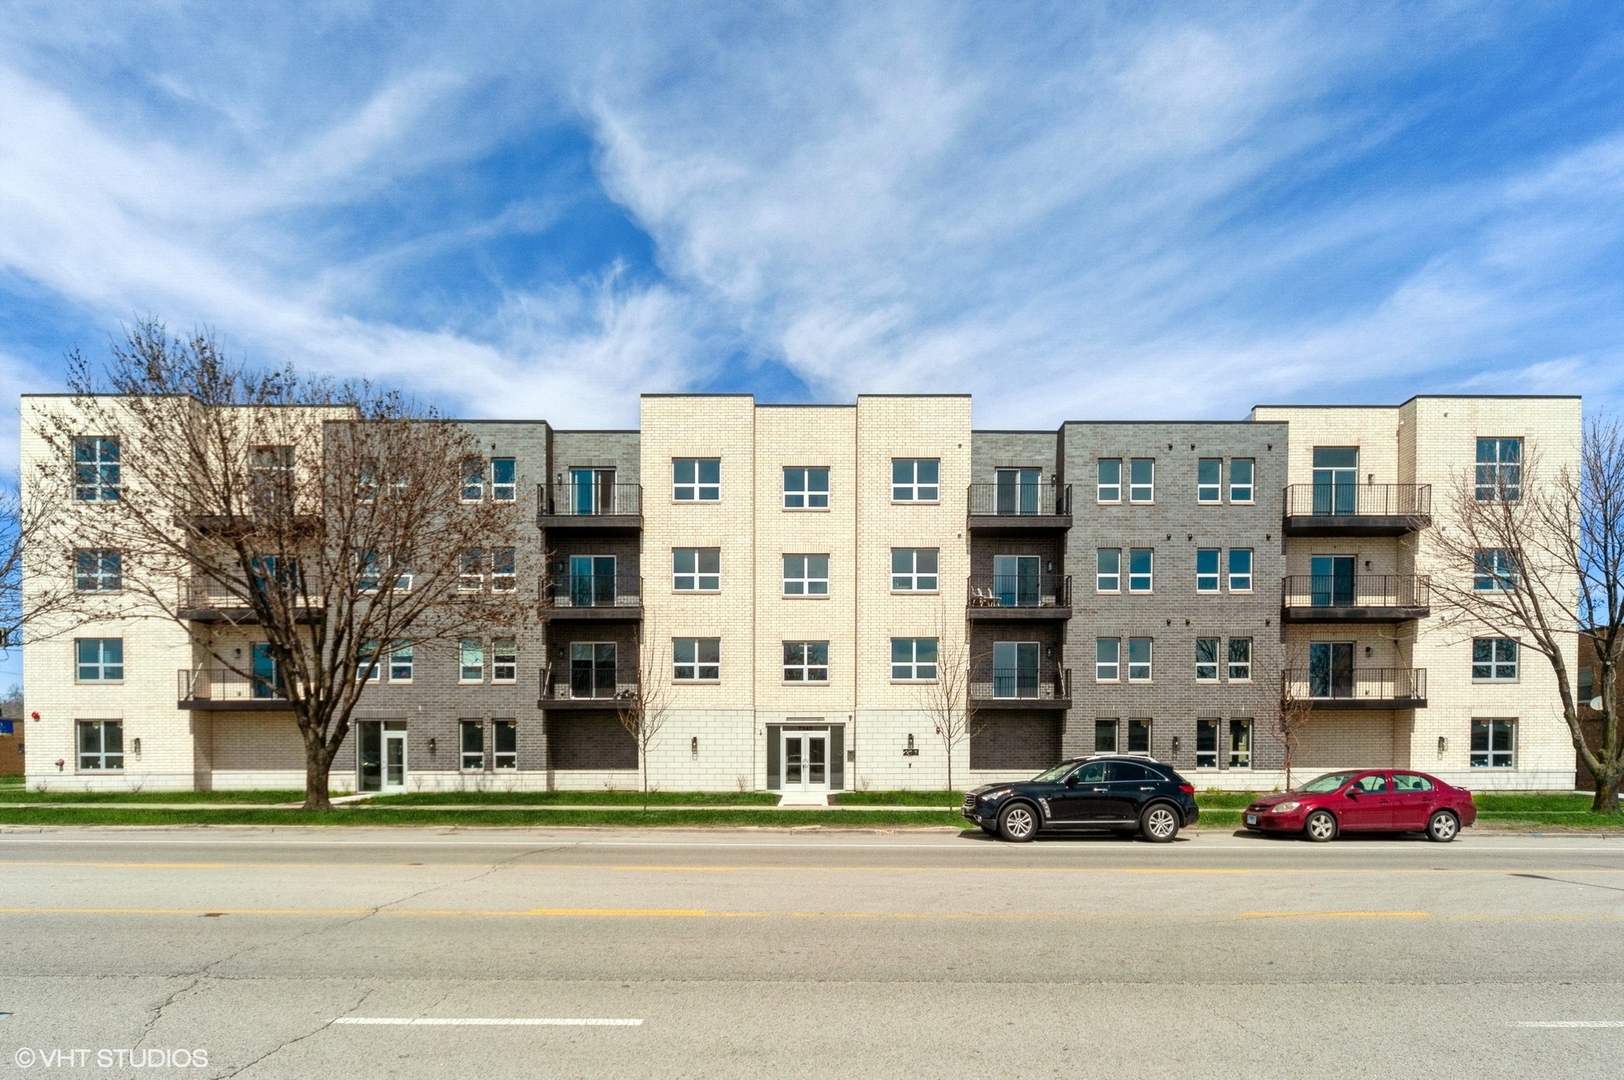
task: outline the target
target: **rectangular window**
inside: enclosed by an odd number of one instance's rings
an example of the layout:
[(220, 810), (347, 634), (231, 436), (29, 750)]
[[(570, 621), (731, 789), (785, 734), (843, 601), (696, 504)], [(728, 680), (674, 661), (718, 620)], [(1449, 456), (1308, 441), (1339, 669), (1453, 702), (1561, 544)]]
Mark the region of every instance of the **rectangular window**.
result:
[(78, 745), (78, 768), (82, 771), (104, 771), (123, 770), (124, 764), (122, 722), (117, 720), (77, 721)]
[(939, 500), (939, 459), (892, 459), (892, 501), (897, 502), (935, 502)]
[(514, 683), (517, 679), (517, 648), (515, 638), (497, 638), (492, 643), (491, 682), (496, 683)]
[(784, 497), (784, 509), (827, 509), (829, 505), (829, 468), (797, 468), (786, 467), (783, 471)]
[(490, 463), (492, 499), (496, 502), (516, 502), (516, 462), (514, 458), (493, 458)]
[(1229, 586), (1230, 592), (1252, 592), (1252, 572), (1253, 550), (1248, 548), (1231, 548), (1228, 554), (1228, 566)]
[(674, 681), (720, 681), (720, 638), (674, 638), (672, 644), (674, 669), (673, 674)]
[(1196, 654), (1195, 677), (1197, 681), (1217, 681), (1219, 677), (1219, 664), (1218, 660), (1219, 638), (1196, 638)]
[(81, 592), (119, 592), (122, 587), (122, 557), (120, 551), (101, 549), (77, 549), (75, 553), (75, 589)]
[(389, 667), (389, 681), (396, 683), (409, 683), (413, 680), (414, 662), (414, 649), (411, 644), (396, 642), (390, 654)]
[(1098, 592), (1107, 593), (1119, 592), (1121, 585), (1120, 565), (1121, 561), (1121, 550), (1117, 548), (1101, 548), (1097, 550), (1096, 567), (1096, 586)]
[(1149, 754), (1151, 741), (1151, 721), (1147, 719), (1129, 719), (1127, 726), (1127, 753)]
[(1479, 549), (1474, 558), (1474, 590), (1479, 591), (1509, 591), (1517, 587), (1517, 573), (1511, 553), (1504, 549)]
[(93, 639), (76, 639), (77, 679), (81, 682), (111, 682), (122, 681), (124, 672), (122, 638), (97, 638)]
[(829, 645), (827, 641), (813, 641), (791, 642), (785, 641), (783, 645), (783, 678), (785, 682), (810, 683), (826, 683), (828, 679), (828, 659)]
[(1152, 677), (1152, 639), (1147, 637), (1130, 637), (1128, 641), (1128, 682), (1144, 681), (1150, 681)]
[(513, 720), (497, 720), (492, 723), (494, 739), (494, 769), (499, 770), (516, 770), (518, 766), (517, 739), (517, 723)]
[(458, 586), (458, 592), (470, 593), (482, 591), (484, 580), (484, 550), (480, 548), (471, 548), (461, 551)]
[(1149, 503), (1154, 501), (1154, 458), (1135, 458), (1130, 460), (1129, 491), (1129, 501), (1135, 503)]
[(1228, 766), (1232, 769), (1249, 769), (1251, 765), (1251, 753), (1252, 719), (1236, 718), (1229, 721), (1229, 743)]
[(783, 595), (788, 596), (827, 596), (829, 591), (829, 556), (825, 554), (783, 555)]
[(1235, 503), (1250, 503), (1254, 501), (1254, 481), (1255, 461), (1250, 458), (1237, 458), (1230, 461), (1230, 502)]
[(1118, 719), (1096, 719), (1094, 727), (1094, 749), (1096, 753), (1113, 753), (1117, 752), (1118, 736)]
[(711, 592), (718, 591), (720, 586), (720, 548), (679, 548), (673, 550), (673, 588), (677, 591), (698, 591)]
[(120, 498), (121, 486), (120, 446), (118, 439), (103, 437), (78, 437), (73, 440), (74, 470), (74, 498), (79, 501), (116, 501)]
[(1471, 726), (1470, 768), (1515, 769), (1517, 720), (1513, 719), (1472, 719)]
[(1476, 442), (1476, 472), (1475, 497), (1478, 502), (1514, 502), (1520, 499), (1522, 440), (1515, 438), (1479, 438)]
[(256, 500), (264, 502), (291, 497), (295, 472), (294, 447), (285, 445), (252, 447), (250, 454), (251, 469), (250, 476), (250, 490)]
[(1197, 769), (1216, 769), (1218, 765), (1218, 719), (1197, 719), (1196, 765)]
[(1587, 705), (1595, 695), (1595, 670), (1589, 666), (1579, 669), (1577, 676), (1577, 693), (1580, 705)]
[(1151, 592), (1153, 584), (1153, 549), (1129, 549), (1129, 592)]
[(1097, 503), (1120, 503), (1122, 499), (1122, 460), (1118, 458), (1102, 458), (1097, 461)]
[(483, 499), (485, 483), (485, 462), (478, 458), (467, 458), (462, 462), (461, 502), (478, 502)]
[(483, 771), (485, 766), (484, 723), (480, 720), (462, 720), (460, 724), (460, 768), (465, 771)]
[(1472, 677), (1474, 681), (1516, 681), (1518, 677), (1518, 644), (1515, 640), (1502, 638), (1479, 638), (1472, 641)]
[(720, 501), (720, 458), (690, 459), (673, 459), (673, 500), (678, 501)]
[(891, 676), (894, 681), (934, 681), (937, 677), (938, 639), (932, 638), (891, 638)]
[(516, 587), (516, 548), (509, 547), (490, 550), (491, 565), (491, 591), (497, 593), (514, 591)]
[(1120, 656), (1121, 640), (1117, 638), (1096, 638), (1096, 682), (1117, 682), (1120, 678)]
[(1228, 644), (1228, 680), (1233, 681), (1251, 681), (1252, 646), (1252, 638), (1230, 638)]
[(893, 548), (891, 561), (892, 567), (892, 591), (936, 592), (938, 588), (939, 549), (930, 548), (923, 549)]
[(1197, 493), (1198, 503), (1218, 504), (1222, 499), (1222, 458), (1203, 458), (1198, 460)]
[(478, 683), (484, 680), (484, 645), (480, 639), (461, 639), (459, 652), (460, 660), (459, 681), (463, 683)]
[(383, 671), (383, 663), (378, 654), (378, 642), (374, 640), (361, 642), (358, 649), (356, 671), (357, 681), (370, 682), (381, 682)]
[(1215, 593), (1219, 591), (1219, 566), (1220, 550), (1216, 548), (1203, 548), (1196, 551), (1196, 591)]

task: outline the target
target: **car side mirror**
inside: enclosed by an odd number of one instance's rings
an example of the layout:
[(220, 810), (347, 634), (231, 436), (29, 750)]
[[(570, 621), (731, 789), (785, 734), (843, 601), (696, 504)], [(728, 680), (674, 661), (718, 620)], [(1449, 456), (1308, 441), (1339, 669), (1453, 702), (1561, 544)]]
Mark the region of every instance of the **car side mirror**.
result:
[(1067, 787), (1075, 786), (1078, 781), (1078, 774), (1074, 773), (1069, 775), (1068, 775), (1064, 783)]
[(1357, 799), (1360, 793), (1357, 788), (1350, 788), (1345, 793), (1345, 797), (1351, 799)]

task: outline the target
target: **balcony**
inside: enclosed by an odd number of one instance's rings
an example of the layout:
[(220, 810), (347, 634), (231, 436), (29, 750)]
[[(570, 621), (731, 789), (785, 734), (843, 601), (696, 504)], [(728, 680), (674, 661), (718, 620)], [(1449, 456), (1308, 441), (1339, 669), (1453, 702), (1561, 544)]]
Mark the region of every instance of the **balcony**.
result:
[(1071, 669), (1056, 669), (1044, 672), (1023, 668), (988, 667), (974, 670), (970, 678), (969, 695), (975, 711), (1014, 710), (1065, 710), (1071, 706)]
[(637, 669), (618, 665), (613, 668), (584, 663), (576, 664), (562, 663), (546, 666), (541, 670), (538, 707), (549, 711), (616, 710), (637, 696), (639, 684), (639, 675)]
[(642, 528), (642, 490), (639, 484), (615, 483), (579, 484), (566, 482), (538, 486), (538, 524), (543, 530), (604, 535), (618, 533), (636, 533)]
[(636, 621), (643, 617), (641, 576), (626, 574), (565, 574), (556, 580), (543, 582), (542, 592), (544, 603), (541, 613), (542, 618), (554, 622), (567, 621)]
[(1430, 585), (1427, 576), (1407, 575), (1340, 576), (1336, 575), (1299, 575), (1284, 577), (1282, 591), (1282, 621), (1291, 623), (1386, 622), (1420, 619), (1430, 615)]
[(283, 683), (274, 674), (252, 677), (224, 668), (200, 668), (178, 670), (178, 709), (192, 711), (285, 711), (289, 708)]
[(1399, 710), (1427, 708), (1427, 669), (1391, 668), (1370, 668), (1349, 670), (1288, 670), (1283, 673), (1283, 694), (1291, 698), (1307, 700), (1314, 710)]
[(1356, 536), (1395, 537), (1419, 531), (1431, 525), (1431, 485), (1424, 484), (1292, 484), (1284, 489), (1284, 531), (1287, 536), (1314, 537), (1351, 537)]
[(1064, 620), (1071, 618), (1071, 576), (1041, 573), (1037, 574), (991, 574), (971, 575), (967, 585), (967, 618), (976, 621)]
[[(243, 584), (227, 585), (214, 579), (196, 579), (180, 583), (177, 607), (179, 618), (195, 622), (237, 625), (256, 624), (259, 616), (250, 604), (247, 596), (248, 586)], [(296, 619), (301, 622), (312, 622), (322, 617), (325, 609), (324, 599), (319, 596), (299, 597), (300, 602), (295, 609)]]
[(971, 483), (968, 490), (968, 527), (976, 532), (1026, 534), (1067, 530), (1072, 526), (1071, 485), (1058, 485), (1044, 480), (1034, 483)]

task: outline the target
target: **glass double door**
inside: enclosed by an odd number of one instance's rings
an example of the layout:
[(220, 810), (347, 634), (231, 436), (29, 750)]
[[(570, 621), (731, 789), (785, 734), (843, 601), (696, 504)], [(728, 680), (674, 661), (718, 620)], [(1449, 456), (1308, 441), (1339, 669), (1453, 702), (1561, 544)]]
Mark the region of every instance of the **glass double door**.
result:
[(1041, 481), (1041, 470), (1034, 468), (996, 469), (995, 474), (995, 512), (1000, 515), (1036, 515), (1040, 509), (1039, 493)]
[(616, 694), (617, 647), (615, 643), (577, 643), (570, 644), (570, 685), (572, 698), (613, 698)]
[(998, 698), (1037, 698), (1039, 694), (1039, 642), (995, 642), (993, 646), (993, 697)]
[(570, 582), (570, 602), (573, 607), (614, 606), (616, 599), (616, 560), (615, 556), (571, 555), (569, 564)]
[(1352, 698), (1354, 686), (1354, 642), (1316, 642), (1309, 645), (1309, 697), (1314, 698)]
[(1036, 556), (993, 556), (993, 591), (997, 598), (999, 607), (1035, 607), (1039, 605), (1041, 584), (1041, 560)]
[(576, 515), (594, 515), (611, 514), (615, 512), (615, 469), (571, 469), (571, 512)]
[(1355, 556), (1313, 556), (1310, 563), (1311, 575), (1311, 605), (1317, 607), (1345, 607), (1354, 605), (1355, 581)]
[(405, 721), (363, 721), (358, 724), (358, 765), (360, 791), (404, 791), (406, 787), (407, 765), (407, 725)]
[(829, 787), (828, 764), (829, 737), (827, 731), (787, 731), (782, 734), (783, 786), (784, 791), (804, 791), (825, 790)]
[(1358, 474), (1358, 447), (1314, 447), (1313, 452), (1313, 513), (1320, 516), (1357, 514)]

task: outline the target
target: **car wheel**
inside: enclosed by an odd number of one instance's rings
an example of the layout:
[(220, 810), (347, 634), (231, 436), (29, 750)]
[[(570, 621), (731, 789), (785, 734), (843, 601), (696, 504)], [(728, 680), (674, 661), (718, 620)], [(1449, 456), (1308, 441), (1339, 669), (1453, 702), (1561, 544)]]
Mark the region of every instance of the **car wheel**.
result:
[(1031, 805), (1023, 802), (1010, 804), (1000, 813), (998, 821), (998, 832), (1006, 841), (1019, 842), (1031, 841), (1038, 829), (1036, 814)]
[(1327, 811), (1319, 810), (1309, 815), (1305, 822), (1304, 833), (1313, 842), (1328, 842), (1337, 836), (1338, 829), (1336, 821), (1333, 815)]
[(1170, 843), (1177, 835), (1180, 825), (1179, 816), (1171, 807), (1164, 803), (1153, 804), (1141, 818), (1140, 828), (1144, 837), (1154, 843)]
[(1435, 842), (1450, 842), (1459, 834), (1459, 820), (1453, 812), (1446, 810), (1441, 810), (1431, 814), (1426, 831), (1428, 839)]

